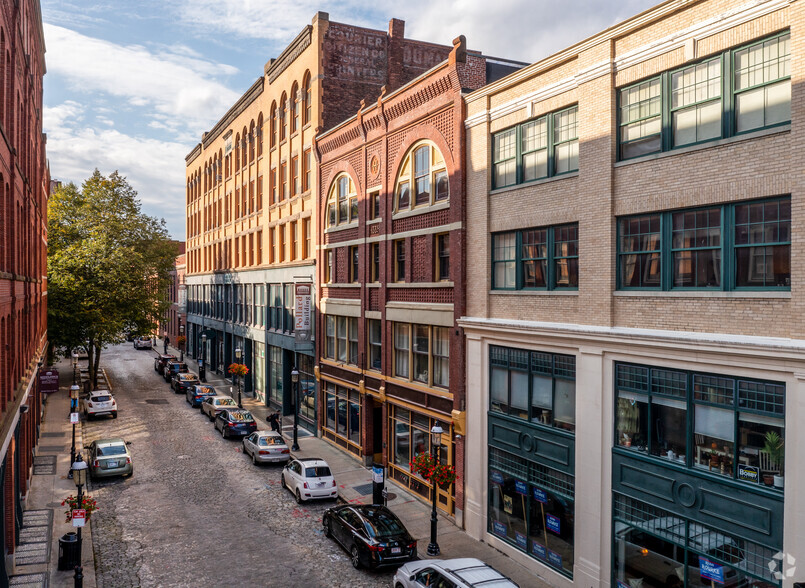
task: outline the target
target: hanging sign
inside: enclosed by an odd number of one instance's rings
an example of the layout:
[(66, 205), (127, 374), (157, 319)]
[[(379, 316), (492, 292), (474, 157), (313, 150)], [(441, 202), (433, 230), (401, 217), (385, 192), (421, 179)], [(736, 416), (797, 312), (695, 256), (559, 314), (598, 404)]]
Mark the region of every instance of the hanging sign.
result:
[(308, 283), (295, 283), (295, 303), (294, 328), (295, 338), (297, 342), (309, 342), (311, 338), (312, 319), (311, 306), (312, 285)]

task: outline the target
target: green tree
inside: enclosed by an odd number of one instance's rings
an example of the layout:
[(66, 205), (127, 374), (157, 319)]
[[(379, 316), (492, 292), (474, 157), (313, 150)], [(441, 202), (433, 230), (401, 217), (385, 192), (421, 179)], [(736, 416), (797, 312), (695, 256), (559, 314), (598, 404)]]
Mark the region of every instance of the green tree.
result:
[(176, 254), (176, 244), (170, 240), (164, 221), (142, 214), (136, 191), (116, 172), (104, 177), (97, 169), (79, 189), (72, 183), (62, 186), (51, 195), (48, 206), (48, 332), (52, 345), (66, 353), (75, 348), (85, 348), (89, 358), (90, 379), (96, 387), (101, 352), (107, 345), (122, 342), (126, 328), (141, 333), (152, 332), (170, 304), (166, 295)]

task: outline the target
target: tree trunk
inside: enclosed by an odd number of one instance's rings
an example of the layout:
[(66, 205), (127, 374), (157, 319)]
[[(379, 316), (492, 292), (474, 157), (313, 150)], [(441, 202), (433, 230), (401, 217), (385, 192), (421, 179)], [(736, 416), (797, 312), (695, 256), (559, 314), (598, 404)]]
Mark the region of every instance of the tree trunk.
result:
[(92, 388), (93, 390), (97, 389), (97, 384), (99, 367), (99, 363), (101, 352), (101, 345), (96, 345), (95, 350), (93, 372), (93, 378), (92, 380), (93, 384)]
[(91, 338), (87, 343), (86, 348), (88, 359), (88, 364), (87, 368), (88, 372), (88, 376), (90, 383), (92, 380), (92, 363), (93, 365), (92, 359), (94, 351), (94, 342)]

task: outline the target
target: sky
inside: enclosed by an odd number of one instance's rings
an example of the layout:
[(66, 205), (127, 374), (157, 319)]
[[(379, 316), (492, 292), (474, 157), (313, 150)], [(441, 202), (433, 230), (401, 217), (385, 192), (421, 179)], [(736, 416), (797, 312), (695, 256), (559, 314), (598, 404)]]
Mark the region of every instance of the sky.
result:
[(279, 55), (318, 11), (328, 12), (333, 21), (387, 30), (389, 18), (400, 18), (406, 22), (405, 37), (443, 44), (464, 33), (470, 48), (493, 56), (533, 63), (657, 4), (657, 0), (497, 0), (491, 6), (487, 0), (374, 0), (370, 2), (350, 0), (41, 0), (45, 38), (47, 71), (44, 84), (44, 130), (47, 134), (47, 152), (52, 179), (80, 184), (97, 168), (105, 175), (118, 170), (138, 192), (145, 213), (165, 220), (172, 238), (185, 240), (184, 192), (185, 156), (261, 74), (266, 61)]

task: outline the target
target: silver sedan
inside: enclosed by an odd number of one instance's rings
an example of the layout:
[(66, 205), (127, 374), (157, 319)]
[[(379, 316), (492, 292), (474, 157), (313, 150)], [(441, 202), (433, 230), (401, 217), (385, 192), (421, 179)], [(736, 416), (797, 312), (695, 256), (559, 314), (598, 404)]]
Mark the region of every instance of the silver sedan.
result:
[(283, 437), (278, 432), (262, 430), (264, 431), (255, 431), (243, 439), (243, 453), (251, 457), (253, 464), (264, 463), (286, 463), (290, 458), (290, 451)]

